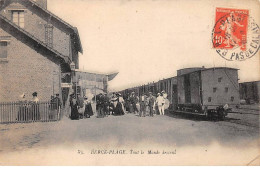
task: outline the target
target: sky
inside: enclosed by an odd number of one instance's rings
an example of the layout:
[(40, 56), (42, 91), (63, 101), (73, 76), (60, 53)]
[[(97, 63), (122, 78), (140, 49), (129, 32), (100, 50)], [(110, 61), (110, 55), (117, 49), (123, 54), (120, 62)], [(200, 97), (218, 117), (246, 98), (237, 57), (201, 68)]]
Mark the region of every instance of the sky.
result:
[(48, 7), (49, 10), (72, 25), (78, 28), (84, 52), (80, 57), (80, 69), (96, 72), (106, 73), (115, 72), (119, 72), (118, 76), (109, 83), (109, 90), (120, 90), (165, 78), (176, 76), (178, 69), (190, 67), (203, 67), (226, 66), (240, 69), (239, 74), (240, 82), (260, 80), (259, 59), (259, 52), (250, 59), (243, 61), (227, 61), (218, 55), (212, 46), (211, 37), (215, 19), (215, 7), (227, 7), (250, 10), (250, 16), (254, 18), (256, 23), (260, 24), (260, 3), (256, 0), (241, 1), (239, 0), (229, 2), (221, 0), (217, 1), (209, 0), (48, 0)]

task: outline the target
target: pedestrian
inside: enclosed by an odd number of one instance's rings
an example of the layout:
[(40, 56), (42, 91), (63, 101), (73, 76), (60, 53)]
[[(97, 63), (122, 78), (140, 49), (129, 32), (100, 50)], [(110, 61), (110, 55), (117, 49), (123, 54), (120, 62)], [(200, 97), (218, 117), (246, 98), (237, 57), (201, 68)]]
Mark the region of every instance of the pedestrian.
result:
[(119, 93), (118, 92), (118, 97), (119, 103), (120, 103), (122, 108), (123, 114), (125, 114), (125, 110), (124, 106), (125, 102), (121, 94)]
[(117, 93), (115, 98), (113, 99), (114, 103), (114, 108), (113, 106), (114, 110), (114, 115), (118, 116), (123, 115), (124, 115), (123, 108), (122, 110), (122, 105), (119, 101), (119, 94)]
[(129, 111), (130, 113), (134, 113), (135, 111), (136, 106), (134, 106), (135, 104), (135, 98), (134, 93), (133, 91), (129, 97)]
[(130, 113), (130, 101), (129, 100), (130, 96), (128, 92), (124, 99), (125, 101), (125, 111), (128, 113)]
[(149, 114), (152, 118), (153, 116), (153, 115), (155, 111), (155, 105), (156, 99), (152, 94), (152, 92), (149, 92), (148, 104), (149, 108)]
[(88, 99), (85, 95), (84, 100), (84, 116), (85, 118), (89, 118), (94, 115), (91, 104), (91, 101), (89, 100)]
[(76, 98), (75, 94), (73, 94), (71, 100), (70, 101), (71, 113), (71, 117), (70, 115), (71, 120), (79, 120), (78, 104), (78, 102)]
[(84, 115), (84, 109), (85, 111), (84, 106), (84, 98), (79, 94), (77, 94), (77, 98), (78, 106), (79, 117), (82, 119)]
[(109, 104), (109, 99), (106, 93), (105, 93), (103, 97), (104, 105), (104, 112), (106, 116), (110, 115)]
[(140, 112), (140, 100), (138, 96), (135, 96), (135, 107), (136, 111), (135, 109), (135, 114), (139, 114)]
[(57, 110), (57, 119), (60, 119), (60, 115), (62, 103), (60, 98), (58, 93), (57, 95), (56, 93), (56, 97), (54, 99), (55, 106), (55, 110)]
[(167, 114), (169, 110), (168, 109), (170, 105), (170, 103), (168, 99), (167, 98), (168, 95), (167, 94), (164, 90), (161, 92), (164, 99), (164, 110)]
[(100, 93), (100, 94), (96, 96), (96, 102), (97, 102), (96, 106), (97, 114), (97, 118), (104, 118), (104, 98), (102, 93)]
[(158, 93), (158, 98), (157, 96), (156, 103), (157, 103), (160, 115), (164, 115), (164, 107), (165, 101), (162, 95), (163, 94)]
[(17, 121), (26, 121), (28, 116), (28, 112), (29, 112), (28, 106), (26, 98), (26, 95), (23, 93), (24, 94), (20, 95), (20, 99), (19, 104), (20, 102), (18, 114)]
[(141, 117), (145, 117), (146, 115), (146, 97), (143, 93), (140, 100), (140, 109), (139, 116)]
[(31, 101), (32, 105), (31, 109), (31, 113), (29, 113), (29, 119), (27, 120), (34, 120), (32, 121), (39, 120), (40, 120), (40, 115), (39, 104), (38, 93), (36, 92), (35, 91), (32, 95), (33, 97)]

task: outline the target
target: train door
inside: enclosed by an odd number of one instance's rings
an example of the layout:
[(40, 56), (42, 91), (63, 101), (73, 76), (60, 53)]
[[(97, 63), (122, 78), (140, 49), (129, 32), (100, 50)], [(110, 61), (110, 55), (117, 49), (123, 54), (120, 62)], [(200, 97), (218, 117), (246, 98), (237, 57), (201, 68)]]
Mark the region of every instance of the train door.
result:
[(185, 99), (185, 103), (191, 103), (191, 89), (190, 78), (190, 74), (188, 74), (184, 76), (184, 85)]

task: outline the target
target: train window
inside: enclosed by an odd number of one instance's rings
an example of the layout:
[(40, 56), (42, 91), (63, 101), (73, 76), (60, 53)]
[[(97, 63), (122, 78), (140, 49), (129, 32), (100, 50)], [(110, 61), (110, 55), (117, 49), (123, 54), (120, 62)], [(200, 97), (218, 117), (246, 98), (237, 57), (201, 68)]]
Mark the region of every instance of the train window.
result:
[(208, 102), (211, 102), (212, 98), (211, 100), (211, 97), (208, 97)]
[(234, 101), (234, 97), (232, 95), (231, 99), (232, 103)]
[(228, 91), (228, 87), (226, 87), (225, 90), (226, 94)]
[(222, 77), (220, 77), (219, 79), (218, 77), (218, 82), (221, 82), (222, 81)]
[(217, 89), (215, 86), (213, 89), (213, 93), (214, 93), (218, 90)]

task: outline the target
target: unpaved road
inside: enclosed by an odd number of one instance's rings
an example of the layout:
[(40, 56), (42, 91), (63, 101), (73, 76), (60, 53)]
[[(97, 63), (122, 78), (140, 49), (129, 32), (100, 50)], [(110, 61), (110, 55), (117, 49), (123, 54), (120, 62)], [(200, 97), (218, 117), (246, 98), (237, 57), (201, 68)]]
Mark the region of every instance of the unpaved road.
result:
[[(83, 119), (76, 121), (71, 121), (65, 117), (60, 122), (17, 124), (0, 125), (0, 165), (88, 165), (119, 164), (126, 165), (132, 160), (137, 159), (130, 165), (179, 165), (184, 164), (189, 165), (202, 164), (207, 165), (209, 161), (211, 164), (226, 165), (233, 164), (246, 165), (259, 154), (258, 148), (259, 134), (259, 115), (243, 114), (229, 114), (227, 121), (207, 121), (202, 118), (192, 116), (174, 115), (147, 117), (140, 118), (133, 114), (127, 114), (123, 116), (111, 116), (104, 118), (99, 118), (93, 117), (89, 119)], [(126, 154), (122, 155), (92, 154), (93, 150), (119, 150), (126, 150)], [(169, 154), (162, 157), (162, 151), (173, 152), (178, 152), (175, 154)], [(158, 154), (148, 155), (149, 150), (161, 152)], [(139, 152), (134, 155), (130, 153), (131, 148)], [(210, 161), (214, 156), (215, 160)], [(236, 161), (232, 158), (236, 156)], [(256, 161), (251, 163), (255, 165)], [(141, 152), (144, 151), (143, 157)]]

